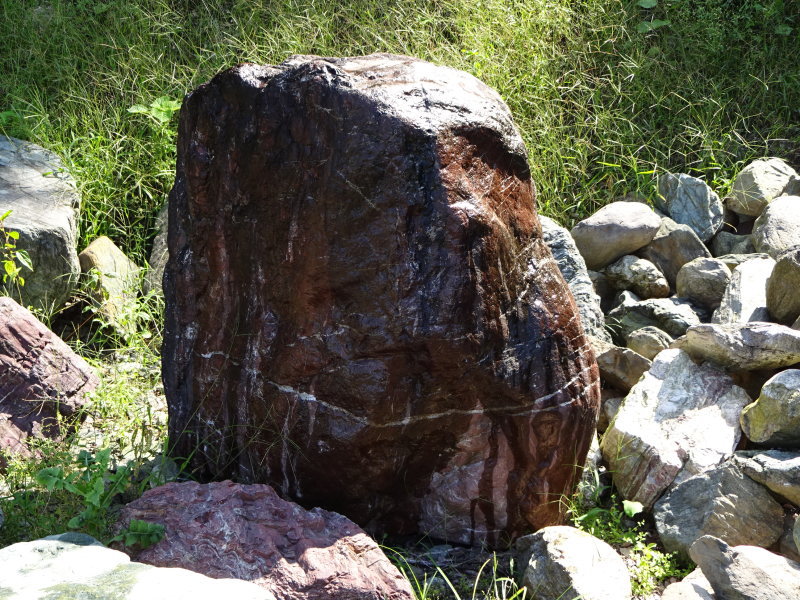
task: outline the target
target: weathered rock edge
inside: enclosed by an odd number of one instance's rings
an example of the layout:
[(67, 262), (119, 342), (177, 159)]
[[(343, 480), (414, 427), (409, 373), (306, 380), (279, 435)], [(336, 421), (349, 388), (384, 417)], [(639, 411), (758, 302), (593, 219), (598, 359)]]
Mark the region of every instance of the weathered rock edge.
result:
[(571, 490), (591, 439), (599, 400), (597, 368), (567, 287), (542, 239), (524, 147), (506, 106), (496, 93), (468, 74), (406, 57), (373, 55), (346, 59), (295, 57), (278, 66), (241, 65), (222, 73), (186, 97), (181, 113), (176, 183), (169, 200), (169, 261), (165, 276), (166, 324), (163, 360), (173, 454), (188, 457), (196, 477), (272, 483), (287, 498), (341, 512), (374, 533), (419, 531), (452, 541), (497, 546), (531, 530), (563, 521), (558, 498)]

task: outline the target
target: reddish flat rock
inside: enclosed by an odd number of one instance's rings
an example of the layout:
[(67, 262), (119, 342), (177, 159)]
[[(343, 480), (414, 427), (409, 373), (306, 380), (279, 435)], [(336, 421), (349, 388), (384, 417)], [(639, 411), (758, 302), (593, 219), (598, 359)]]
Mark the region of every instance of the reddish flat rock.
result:
[(0, 448), (27, 456), (31, 455), (24, 441), (30, 436), (58, 438), (65, 433), (57, 418), (59, 414), (65, 418), (61, 425), (74, 422), (78, 410), (85, 402), (85, 396), (97, 386), (98, 378), (86, 362), (76, 354), (57, 336), (48, 329), (29, 311), (8, 297), (0, 297)]
[(282, 600), (412, 600), (414, 596), (408, 582), (364, 531), (342, 515), (317, 508), (307, 511), (297, 504), (280, 499), (270, 486), (261, 484), (245, 485), (225, 481), (206, 484), (192, 482), (167, 484), (149, 491), (123, 509), (119, 523), (126, 526), (133, 518), (165, 525), (165, 538), (155, 545), (131, 555), (134, 560), (159, 567), (180, 567), (215, 578), (236, 578), (253, 582), (269, 590)]
[(401, 56), (375, 55), (344, 59), (295, 57), (278, 66), (241, 65), (220, 74), (188, 96), (181, 111), (176, 184), (170, 196), (169, 259), (165, 277), (166, 325), (163, 364), (174, 456), (187, 457), (195, 477), (271, 483), (284, 497), (343, 513), (373, 533), (423, 533), (452, 542), (501, 546), (525, 532), (563, 521), (559, 496), (571, 492), (594, 430), (599, 399), (597, 366), (582, 329), (574, 301), (542, 237), (525, 149), (507, 108), (496, 93), (466, 73)]

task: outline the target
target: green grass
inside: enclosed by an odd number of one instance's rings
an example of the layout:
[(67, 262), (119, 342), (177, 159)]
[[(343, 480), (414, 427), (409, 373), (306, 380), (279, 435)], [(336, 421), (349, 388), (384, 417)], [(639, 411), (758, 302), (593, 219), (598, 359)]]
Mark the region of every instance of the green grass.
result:
[[(128, 113), (128, 108), (164, 96), (176, 99), (218, 71), (241, 61), (278, 63), (291, 54), (352, 55), (381, 51), (408, 54), (467, 70), (499, 90), (511, 108), (528, 147), (542, 211), (568, 224), (617, 196), (635, 190), (652, 193), (652, 171), (667, 169), (703, 174), (722, 189), (746, 160), (766, 154), (799, 157), (800, 65), (796, 60), (800, 19), (789, 1), (767, 0), (661, 0), (654, 10), (618, 0), (396, 0), (392, 2), (314, 0), (141, 0), (135, 3), (119, 0), (6, 0), (0, 8), (0, 114), (6, 131), (46, 145), (62, 155), (77, 179), (84, 197), (81, 244), (106, 233), (141, 263), (146, 257), (154, 217), (174, 180), (173, 126), (162, 129), (144, 115)], [(670, 20), (668, 25), (644, 34), (636, 30), (641, 21)]]

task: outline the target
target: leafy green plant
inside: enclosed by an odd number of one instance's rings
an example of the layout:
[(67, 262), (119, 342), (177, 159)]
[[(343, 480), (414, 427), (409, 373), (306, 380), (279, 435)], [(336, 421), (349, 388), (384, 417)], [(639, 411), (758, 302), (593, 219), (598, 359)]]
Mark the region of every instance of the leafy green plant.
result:
[(176, 112), (180, 110), (181, 105), (180, 101), (173, 100), (166, 96), (162, 96), (152, 101), (149, 105), (135, 104), (128, 108), (128, 113), (147, 115), (159, 126), (166, 126), (171, 120)]
[(19, 239), (19, 232), (14, 230), (7, 229), (4, 225), (5, 219), (9, 217), (13, 211), (10, 209), (0, 215), (0, 243), (2, 246), (0, 253), (0, 264), (2, 267), (2, 280), (3, 284), (11, 284), (12, 287), (17, 286), (24, 286), (25, 280), (22, 274), (24, 268), (30, 271), (34, 271), (28, 252), (20, 249), (16, 246)]
[(633, 563), (631, 573), (632, 591), (635, 596), (646, 596), (655, 590), (660, 582), (672, 577), (683, 578), (693, 569), (681, 567), (675, 555), (659, 551), (655, 543), (647, 543), (639, 539), (633, 546), (629, 555)]

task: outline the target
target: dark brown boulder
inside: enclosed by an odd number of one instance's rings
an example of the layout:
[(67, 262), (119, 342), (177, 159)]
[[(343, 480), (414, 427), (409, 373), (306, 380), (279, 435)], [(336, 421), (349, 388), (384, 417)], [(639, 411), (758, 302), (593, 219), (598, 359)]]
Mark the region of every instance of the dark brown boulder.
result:
[(373, 55), (346, 59), (295, 57), (279, 66), (242, 65), (221, 73), (187, 97), (181, 111), (176, 184), (170, 196), (164, 365), (173, 454), (186, 458), (196, 477), (272, 483), (285, 497), (342, 513), (373, 532), (421, 532), (450, 541), (502, 545), (517, 535), (561, 521), (560, 495), (571, 492), (594, 430), (599, 397), (597, 368), (570, 293), (542, 237), (523, 143), (500, 96), (468, 74), (401, 56)]
[(57, 439), (66, 433), (64, 426), (75, 425), (78, 415), (78, 410), (86, 401), (85, 396), (97, 386), (98, 378), (86, 362), (72, 351), (62, 340), (43, 325), (31, 312), (8, 297), (0, 297), (0, 449), (30, 457), (26, 441), (29, 436)]
[(164, 538), (155, 545), (140, 551), (123, 548), (136, 561), (160, 567), (180, 567), (215, 578), (234, 578), (250, 581), (272, 592), (282, 600), (412, 600), (414, 596), (409, 583), (383, 553), (375, 541), (351, 521), (341, 515), (317, 508), (307, 511), (295, 503), (284, 501), (267, 484), (244, 485), (225, 481), (206, 484), (193, 482), (171, 483), (149, 490), (140, 498), (125, 506), (120, 516), (119, 525), (125, 527), (134, 519), (161, 524), (165, 529)]

